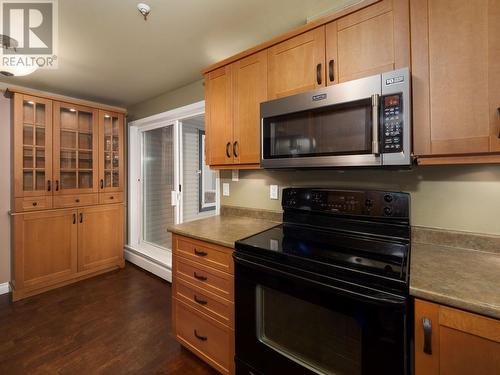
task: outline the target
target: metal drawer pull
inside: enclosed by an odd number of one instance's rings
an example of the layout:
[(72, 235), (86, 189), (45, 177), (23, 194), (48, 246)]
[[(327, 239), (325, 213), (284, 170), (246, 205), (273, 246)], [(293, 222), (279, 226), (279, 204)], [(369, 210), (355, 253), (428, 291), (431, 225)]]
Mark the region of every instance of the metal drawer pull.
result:
[(73, 224), (76, 224), (76, 215), (74, 212), (73, 217)]
[(37, 202), (33, 202), (32, 205), (36, 207), (37, 206)]
[(102, 178), (100, 181), (100, 188), (103, 189), (104, 187), (104, 181)]
[(80, 213), (80, 221), (78, 222), (82, 223), (83, 221), (83, 213)]
[(47, 183), (47, 189), (50, 193), (51, 189), (51, 180), (48, 180)]
[(229, 151), (231, 144), (229, 141), (226, 145), (226, 154), (227, 158), (230, 158), (231, 156)]
[(196, 270), (193, 274), (195, 278), (202, 281), (206, 281), (208, 278), (206, 276), (198, 275), (196, 272)]
[(204, 251), (200, 251), (196, 249), (194, 249), (194, 252), (196, 256), (204, 257), (208, 255), (208, 253)]
[(329, 79), (332, 83), (335, 79), (334, 70), (334, 61), (333, 59), (329, 61)]
[(108, 199), (113, 200), (114, 198), (114, 196), (110, 196), (110, 198)]
[(59, 191), (59, 180), (56, 180), (56, 191)]
[(78, 199), (75, 199), (76, 204), (77, 203), (80, 203), (80, 199), (76, 198)]
[(237, 147), (239, 147), (238, 145), (238, 141), (235, 141), (233, 144), (233, 153), (234, 157), (238, 158), (236, 157), (238, 157)]
[(322, 65), (323, 64), (319, 63), (316, 68), (316, 76), (317, 84), (320, 85), (322, 84), (322, 76), (321, 71)]
[(199, 299), (195, 294), (194, 297), (194, 301), (199, 304), (202, 305), (206, 305), (208, 302), (204, 300)]
[(424, 341), (423, 352), (427, 354), (432, 355), (432, 324), (431, 319), (424, 317), (422, 320), (424, 335)]
[(196, 329), (194, 329), (194, 334), (196, 338), (202, 341), (207, 341), (208, 337), (204, 336), (202, 336), (198, 334)]
[[(499, 108), (498, 106), (497, 111), (500, 116), (500, 107)], [(500, 138), (500, 128), (499, 131), (498, 138)]]

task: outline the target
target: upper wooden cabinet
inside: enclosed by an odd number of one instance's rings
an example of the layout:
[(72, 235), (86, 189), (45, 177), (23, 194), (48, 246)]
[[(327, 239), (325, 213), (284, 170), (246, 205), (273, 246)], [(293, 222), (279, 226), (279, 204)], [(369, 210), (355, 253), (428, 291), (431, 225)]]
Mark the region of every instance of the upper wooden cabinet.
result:
[(455, 309), (424, 301), (416, 300), (415, 305), (415, 375), (468, 375), (472, 374), (485, 375), (500, 373), (500, 321)]
[(410, 66), (409, 3), (404, 0), (383, 0), (356, 12), (343, 17), (326, 25), (326, 53), (327, 85), (335, 84), (400, 68)]
[[(425, 158), (419, 158), (419, 162), (433, 162), (432, 156), (454, 156), (459, 155), (464, 162), (482, 162), (485, 153), (500, 152), (500, 122), (498, 110), (500, 106), (500, 8), (498, 1), (478, 1), (462, 0), (454, 1), (450, 9), (450, 2), (445, 0), (411, 0), (412, 29), (411, 34), (412, 52), (414, 144), (415, 154)], [(477, 158), (463, 158), (463, 155), (477, 154)], [(500, 157), (493, 159), (490, 154), (490, 160), (500, 162)]]
[(265, 50), (260, 52), (208, 73), (205, 78), (206, 104), (206, 132), (208, 141), (207, 156), (208, 164), (216, 166), (248, 166), (258, 164), (260, 159), (260, 102), (267, 100), (267, 55)]
[(268, 49), (268, 94), (269, 99), (274, 99), (282, 97), (312, 90), (316, 88), (325, 86), (325, 27), (323, 26), (299, 35), (273, 46)]
[(119, 192), (124, 190), (124, 170), (123, 166), (124, 162), (124, 119), (123, 114), (103, 110), (99, 110), (99, 191), (104, 193), (113, 192)]

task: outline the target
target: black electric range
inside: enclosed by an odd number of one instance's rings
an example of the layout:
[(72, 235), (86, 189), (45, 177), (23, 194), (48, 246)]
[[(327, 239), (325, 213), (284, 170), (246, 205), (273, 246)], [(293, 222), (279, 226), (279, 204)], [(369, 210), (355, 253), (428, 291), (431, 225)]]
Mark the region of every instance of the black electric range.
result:
[(290, 188), (283, 191), (283, 224), (236, 242), (235, 260), (236, 364), (238, 374), (381, 374), (407, 374), (409, 366), (409, 340), (411, 335), (407, 324), (409, 308), (408, 287), (410, 244), (409, 195), (405, 193), (375, 191)]

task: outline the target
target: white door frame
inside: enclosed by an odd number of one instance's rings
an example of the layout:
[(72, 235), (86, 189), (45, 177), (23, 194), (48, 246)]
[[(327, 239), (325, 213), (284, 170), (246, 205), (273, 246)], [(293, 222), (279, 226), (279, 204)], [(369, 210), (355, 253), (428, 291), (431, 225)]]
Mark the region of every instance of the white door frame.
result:
[[(171, 282), (171, 273), (172, 265), (171, 250), (158, 247), (142, 240), (142, 209), (143, 205), (142, 198), (142, 161), (143, 135), (145, 131), (170, 126), (174, 127), (174, 189), (171, 200), (175, 202), (174, 214), (176, 224), (182, 222), (182, 195), (178, 188), (183, 185), (182, 176), (182, 120), (204, 114), (205, 110), (205, 100), (182, 107), (128, 123), (128, 138), (129, 142), (128, 153), (129, 166), (128, 181), (128, 243), (125, 250), (126, 259)], [(219, 213), (220, 201), (217, 193), (216, 215)]]

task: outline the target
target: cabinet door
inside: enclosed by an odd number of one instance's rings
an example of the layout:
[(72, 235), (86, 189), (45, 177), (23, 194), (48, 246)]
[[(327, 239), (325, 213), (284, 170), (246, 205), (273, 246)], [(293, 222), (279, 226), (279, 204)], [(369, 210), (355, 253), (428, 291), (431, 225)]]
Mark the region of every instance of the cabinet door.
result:
[(244, 164), (258, 164), (260, 161), (260, 103), (267, 100), (267, 51), (260, 52), (238, 61), (232, 65), (233, 83), (234, 116), (233, 127), (234, 134), (233, 143), (233, 153), (235, 163)]
[(499, 70), (500, 50), (499, 46), (500, 22), (500, 14), (498, 1), (480, 1), (458, 0), (453, 2), (453, 11), (448, 0), (412, 0), (411, 5), (412, 29), (412, 58), (414, 125), (414, 147), (416, 155), (446, 155), (486, 153), (492, 151), (500, 151), (500, 126), (497, 109), (500, 105)]
[(53, 144), (54, 178), (55, 184), (54, 195), (67, 194), (94, 193), (98, 191), (98, 111), (92, 108), (61, 102), (54, 102), (54, 131)]
[(123, 230), (124, 222), (122, 205), (109, 205), (86, 208), (78, 210), (78, 271), (80, 272), (123, 261)]
[[(495, 374), (500, 373), (500, 321), (455, 309), (423, 301), (417, 300), (415, 304), (415, 369), (416, 375), (431, 375), (435, 374), (446, 375)], [(424, 320), (427, 328), (428, 345), (425, 345)]]
[(268, 62), (269, 66), (268, 75), (268, 89), (269, 99), (273, 99), (312, 90), (316, 88), (325, 86), (325, 28), (322, 26), (307, 32), (299, 35), (276, 45), (268, 49)]
[(52, 196), (52, 190), (52, 102), (53, 101), (15, 93), (14, 98), (14, 112), (13, 116), (14, 128), (13, 140), (14, 150), (14, 194), (15, 198), (29, 197)]
[(26, 290), (39, 288), (65, 279), (77, 272), (77, 223), (76, 210), (57, 210), (58, 211), (22, 214), (14, 216), (14, 277), (16, 290)]
[(123, 114), (116, 113), (107, 111), (99, 110), (99, 191), (104, 193), (111, 192), (116, 192), (123, 191), (124, 175), (124, 119)]
[(231, 67), (228, 65), (208, 73), (205, 78), (206, 106), (206, 136), (208, 149), (207, 150), (207, 160), (209, 165), (221, 165), (233, 163), (233, 155), (232, 151), (233, 139), (232, 100)]

